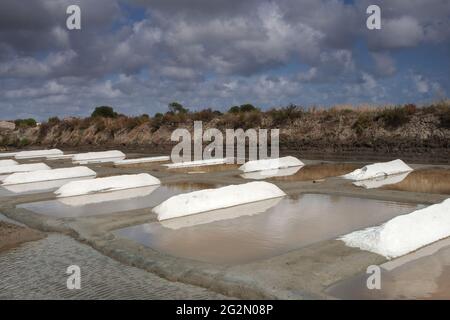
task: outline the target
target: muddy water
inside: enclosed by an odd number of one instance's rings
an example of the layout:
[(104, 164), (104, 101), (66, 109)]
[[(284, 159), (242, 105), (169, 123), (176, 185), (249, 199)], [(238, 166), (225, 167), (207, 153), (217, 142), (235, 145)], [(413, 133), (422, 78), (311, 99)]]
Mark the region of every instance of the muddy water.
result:
[(431, 168), (427, 169), (422, 169), (416, 170), (410, 173), (401, 181), (397, 183), (383, 186), (382, 189), (415, 192), (429, 193), (446, 194), (450, 194), (450, 170), (441, 168)]
[(363, 164), (345, 163), (320, 163), (322, 164), (308, 165), (301, 168), (293, 174), (284, 176), (273, 177), (272, 180), (277, 181), (305, 181), (318, 180), (331, 177), (335, 177), (343, 175), (348, 173), (363, 166)]
[(17, 207), (26, 209), (36, 213), (60, 218), (67, 217), (78, 217), (94, 215), (106, 214), (153, 207), (172, 196), (178, 194), (202, 189), (216, 187), (213, 185), (200, 183), (176, 183), (163, 185), (129, 189), (118, 191), (93, 194), (80, 196), (61, 198), (54, 200), (43, 201), (23, 204)]
[(267, 258), (319, 241), (335, 238), (340, 235), (369, 226), (377, 225), (398, 215), (411, 212), (421, 206), (383, 201), (347, 197), (312, 194), (306, 194), (293, 198), (273, 199), (181, 218), (130, 227), (114, 231), (116, 235), (130, 239), (159, 251), (175, 256), (219, 264), (239, 264)]
[[(392, 269), (381, 269), (381, 290), (369, 290), (366, 285), (368, 274), (362, 274), (334, 285), (327, 290), (330, 295), (342, 299), (446, 299), (450, 299), (450, 240), (441, 240), (446, 243), (445, 246), (434, 253), (430, 255), (425, 255)], [(411, 255), (416, 255), (419, 253), (414, 253)]]

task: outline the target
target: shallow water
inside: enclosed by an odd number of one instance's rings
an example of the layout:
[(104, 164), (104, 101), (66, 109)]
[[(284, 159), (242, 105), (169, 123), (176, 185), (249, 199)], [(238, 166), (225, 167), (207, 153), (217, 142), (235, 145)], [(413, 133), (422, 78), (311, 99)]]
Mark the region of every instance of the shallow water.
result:
[(403, 180), (397, 183), (383, 186), (382, 189), (390, 190), (394, 190), (414, 192), (430, 193), (445, 194), (450, 194), (450, 170), (441, 168), (431, 168), (427, 169), (420, 169), (413, 171), (406, 176)]
[(67, 217), (77, 217), (106, 214), (154, 207), (171, 196), (186, 192), (215, 187), (215, 185), (194, 183), (176, 183), (164, 185), (136, 188), (112, 192), (99, 193), (80, 196), (60, 198), (53, 200), (34, 202), (20, 205), (17, 207), (26, 209), (36, 213), (60, 218)]
[(130, 239), (159, 251), (175, 256), (219, 264), (239, 264), (267, 258), (323, 240), (332, 239), (355, 230), (379, 224), (395, 216), (411, 212), (421, 206), (417, 205), (348, 197), (313, 194), (306, 194), (296, 197), (273, 199), (195, 215), (188, 217), (178, 218), (120, 229), (113, 232), (118, 236)]
[[(381, 286), (380, 290), (368, 290), (366, 284), (369, 274), (364, 273), (338, 283), (328, 288), (327, 292), (334, 297), (342, 299), (446, 299), (450, 299), (450, 239), (445, 239), (430, 246), (443, 246), (430, 255), (423, 255), (420, 253), (423, 248), (410, 256), (418, 256), (418, 258), (393, 268), (382, 268), (381, 277)], [(406, 258), (410, 255), (402, 257), (402, 259)], [(392, 262), (384, 264), (387, 265)]]
[(335, 177), (343, 175), (348, 173), (363, 166), (362, 164), (346, 163), (322, 163), (320, 164), (306, 165), (300, 168), (300, 169), (289, 175), (279, 176), (271, 178), (271, 180), (278, 181), (307, 181), (318, 180), (331, 177)]

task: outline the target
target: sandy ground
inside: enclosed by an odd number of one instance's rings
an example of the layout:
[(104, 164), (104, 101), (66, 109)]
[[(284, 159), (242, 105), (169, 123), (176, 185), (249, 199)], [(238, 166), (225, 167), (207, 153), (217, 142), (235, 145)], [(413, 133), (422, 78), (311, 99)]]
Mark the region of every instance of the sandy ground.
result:
[(38, 240), (44, 238), (46, 234), (29, 228), (16, 225), (2, 221), (0, 221), (0, 253), (9, 249), (16, 247), (25, 242)]
[[(0, 268), (1, 272), (0, 281), (0, 299), (157, 299), (225, 299), (228, 298), (205, 289), (177, 282), (172, 282), (140, 269), (124, 265), (69, 237), (51, 233), (47, 238), (27, 243), (19, 247), (0, 254)], [(81, 289), (77, 290), (69, 290), (66, 285), (68, 276), (65, 270), (72, 265), (80, 266)]]

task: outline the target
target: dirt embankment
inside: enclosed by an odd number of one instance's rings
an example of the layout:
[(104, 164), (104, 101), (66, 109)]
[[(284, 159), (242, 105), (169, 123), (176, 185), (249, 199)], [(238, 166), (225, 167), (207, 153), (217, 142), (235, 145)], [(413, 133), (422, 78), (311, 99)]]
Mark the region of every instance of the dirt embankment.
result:
[(44, 238), (46, 234), (29, 228), (16, 225), (1, 221), (0, 222), (0, 252), (13, 248), (25, 242), (37, 240)]
[(0, 132), (0, 148), (6, 150), (16, 147), (49, 147), (86, 149), (111, 148), (116, 147), (128, 150), (150, 152), (170, 150), (174, 143), (170, 140), (173, 130), (184, 127), (193, 132), (193, 121), (198, 120), (203, 121), (203, 129), (216, 128), (220, 130), (241, 128), (245, 129), (252, 128), (280, 129), (280, 149), (305, 156), (337, 159), (342, 158), (359, 160), (366, 158), (388, 158), (400, 156), (407, 159), (415, 159), (427, 162), (450, 163), (450, 103), (446, 103), (420, 108), (410, 105), (400, 107), (363, 110), (354, 109), (306, 110), (293, 107), (272, 110), (265, 112), (255, 111), (244, 113), (219, 113), (207, 110), (184, 114), (169, 113), (155, 117), (142, 116), (138, 117), (118, 116), (114, 118), (70, 118), (62, 120), (55, 119), (35, 127), (19, 127), (12, 131)]

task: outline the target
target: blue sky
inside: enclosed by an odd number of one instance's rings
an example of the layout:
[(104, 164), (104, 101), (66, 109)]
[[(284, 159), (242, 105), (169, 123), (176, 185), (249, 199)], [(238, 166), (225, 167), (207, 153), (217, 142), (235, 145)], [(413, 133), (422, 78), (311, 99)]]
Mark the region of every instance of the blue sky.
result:
[[(52, 116), (86, 116), (97, 105), (110, 105), (122, 113), (133, 115), (166, 112), (168, 103), (178, 101), (193, 110), (209, 107), (223, 111), (236, 104), (252, 103), (264, 109), (292, 103), (305, 106), (331, 106), (339, 104), (376, 105), (410, 103), (423, 104), (450, 97), (450, 2), (446, 0), (343, 1), (337, 0), (287, 0), (271, 1), (249, 0), (151, 0), (96, 0), (29, 0), (23, 1), (5, 0), (0, 3), (0, 119), (32, 117), (42, 120)], [(70, 31), (65, 27), (66, 9), (72, 3), (81, 7), (82, 30)], [(381, 7), (382, 30), (366, 29), (366, 9), (372, 3)]]

